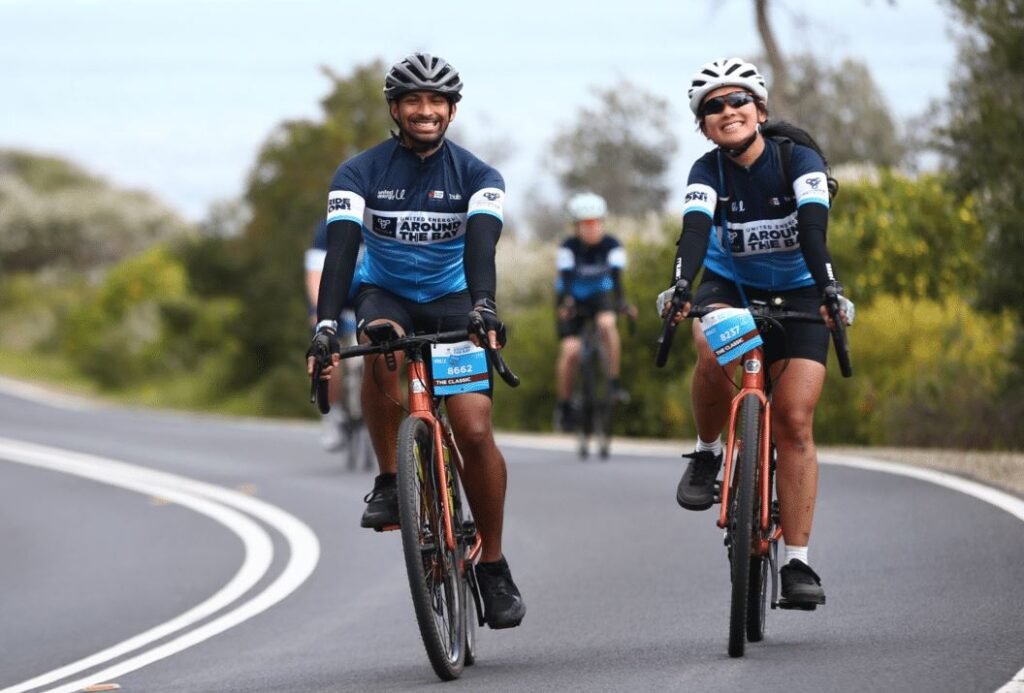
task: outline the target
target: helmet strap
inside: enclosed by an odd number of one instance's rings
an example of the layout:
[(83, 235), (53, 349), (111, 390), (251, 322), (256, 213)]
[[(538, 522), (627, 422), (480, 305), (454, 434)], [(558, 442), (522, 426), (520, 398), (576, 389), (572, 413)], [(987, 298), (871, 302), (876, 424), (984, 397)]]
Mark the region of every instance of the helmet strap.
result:
[(759, 125), (754, 133), (736, 148), (731, 148), (719, 147), (722, 151), (731, 158), (737, 158), (750, 148), (756, 140), (760, 130)]

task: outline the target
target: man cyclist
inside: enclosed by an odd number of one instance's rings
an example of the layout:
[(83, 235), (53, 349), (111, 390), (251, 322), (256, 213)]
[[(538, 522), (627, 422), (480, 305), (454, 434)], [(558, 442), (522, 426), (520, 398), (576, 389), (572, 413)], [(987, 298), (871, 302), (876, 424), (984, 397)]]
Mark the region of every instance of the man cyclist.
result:
[(628, 402), (628, 395), (620, 383), (620, 340), (616, 320), (618, 311), (635, 317), (636, 309), (625, 301), (621, 274), (626, 262), (626, 250), (615, 237), (606, 233), (603, 225), (608, 210), (604, 198), (591, 192), (582, 192), (571, 197), (567, 204), (567, 210), (574, 227), (574, 235), (563, 242), (556, 255), (557, 332), (560, 340), (560, 351), (556, 369), (558, 403), (556, 426), (563, 431), (571, 431), (576, 423), (571, 398), (582, 347), (580, 335), (586, 322), (593, 319), (607, 354), (610, 394), (614, 401)]
[[(327, 226), (326, 219), (322, 219), (317, 225), (313, 236), (312, 245), (305, 251), (304, 259), (306, 294), (311, 328), (315, 327), (317, 299), (322, 273), (323, 265), (327, 252)], [(321, 443), (326, 451), (333, 452), (341, 450), (345, 442), (342, 430), (345, 424), (345, 411), (339, 404), (344, 396), (345, 380), (340, 374), (329, 381), (328, 399), (331, 405), (330, 411), (322, 417)], [(354, 342), (355, 328), (355, 316), (350, 306), (358, 285), (354, 283), (340, 315), (338, 336), (340, 343)], [(345, 367), (343, 363), (338, 363), (339, 370)]]
[[(746, 305), (746, 300), (781, 296), (792, 310), (820, 312), (832, 326), (822, 302), (826, 287), (833, 286), (841, 291), (826, 244), (829, 204), (824, 163), (820, 155), (808, 147), (794, 145), (786, 179), (778, 144), (760, 135), (760, 125), (767, 120), (767, 91), (763, 77), (754, 65), (736, 57), (706, 63), (692, 79), (687, 95), (700, 130), (716, 147), (692, 165), (684, 200), (683, 223), (674, 266), (674, 279), (691, 283), (703, 264), (704, 270), (699, 290), (674, 318), (681, 321), (693, 305), (718, 307)], [(816, 498), (818, 467), (812, 427), (814, 413), (825, 379), (829, 334), (826, 325), (786, 321), (784, 333), (771, 329), (765, 340), (766, 363), (775, 379), (772, 403), (772, 427), (777, 453), (777, 483), (786, 554), (781, 571), (783, 607), (812, 609), (826, 601), (820, 578), (808, 564), (808, 546)], [(721, 432), (729, 417), (735, 362), (725, 369), (719, 366), (696, 320), (692, 328), (699, 354), (691, 388), (698, 440), (677, 490), (677, 502), (687, 510), (708, 509), (714, 502), (714, 483), (722, 462)], [(727, 238), (721, 231), (721, 218), (725, 219)], [(670, 290), (658, 297), (662, 306)]]
[[(499, 172), (444, 136), (455, 115), (463, 84), (456, 69), (438, 56), (417, 52), (392, 66), (385, 77), (384, 95), (398, 131), (391, 138), (341, 164), (334, 175), (328, 201), (328, 248), (319, 295), (314, 343), (338, 352), (336, 316), (353, 277), (360, 240), (365, 243), (365, 254), (355, 278), (361, 285), (354, 301), (361, 341), (368, 326), (390, 323), (397, 332), (469, 330), (470, 313), (482, 316), (491, 346), (499, 348), (506, 332), (497, 314), (495, 252), (503, 223), (504, 180)], [(457, 443), (467, 461), (462, 481), (484, 546), (476, 572), (490, 628), (515, 627), (523, 620), (526, 608), (501, 549), (507, 473), (505, 461), (494, 440), (491, 418), (491, 387), (448, 397), (447, 410)], [(396, 478), (397, 433), (403, 414), (398, 372), (389, 370), (380, 359), (367, 359), (363, 387), (363, 409), (380, 468), (361, 520), (362, 527), (378, 528), (399, 523)]]

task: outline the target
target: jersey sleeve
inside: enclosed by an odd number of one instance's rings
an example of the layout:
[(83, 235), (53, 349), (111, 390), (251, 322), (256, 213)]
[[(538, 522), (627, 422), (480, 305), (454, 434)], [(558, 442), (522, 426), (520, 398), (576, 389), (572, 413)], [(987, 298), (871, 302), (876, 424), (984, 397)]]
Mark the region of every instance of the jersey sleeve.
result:
[(611, 246), (608, 253), (608, 261), (609, 267), (620, 270), (625, 268), (627, 258), (625, 249), (617, 239), (609, 237), (611, 241)]
[(477, 214), (488, 214), (493, 216), (503, 223), (503, 210), (505, 198), (505, 184), (502, 176), (497, 170), (481, 162), (482, 169), (476, 177), (476, 184), (472, 187), (474, 191), (470, 197), (467, 210), (467, 219)]
[(362, 226), (366, 205), (364, 193), (364, 186), (350, 161), (341, 165), (333, 178), (328, 198), (326, 221), (328, 225), (336, 221), (352, 221)]
[(566, 240), (558, 249), (556, 253), (556, 269), (560, 272), (568, 270), (573, 270), (575, 267), (575, 253)]
[(811, 148), (800, 145), (794, 145), (790, 162), (790, 171), (794, 178), (793, 186), (797, 207), (810, 203), (820, 204), (829, 207), (829, 198), (825, 164), (821, 156)]
[(706, 155), (694, 163), (691, 168), (685, 193), (682, 214), (684, 218), (688, 212), (699, 212), (713, 219), (717, 203), (716, 175), (713, 169), (715, 159)]

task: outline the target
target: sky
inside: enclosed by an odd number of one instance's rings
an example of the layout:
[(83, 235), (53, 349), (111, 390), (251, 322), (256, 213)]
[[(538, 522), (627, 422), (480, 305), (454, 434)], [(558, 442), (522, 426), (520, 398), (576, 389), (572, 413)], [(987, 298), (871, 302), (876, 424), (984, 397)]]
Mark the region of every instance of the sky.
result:
[[(378, 58), (390, 64), (419, 49), (443, 56), (461, 72), (465, 86), (456, 124), (465, 144), (509, 141), (513, 153), (497, 165), (505, 177), (511, 214), (528, 211), (531, 195), (557, 193), (543, 166), (544, 154), (557, 134), (576, 125), (579, 108), (596, 106), (595, 93), (627, 80), (670, 103), (680, 148), (672, 160), (670, 207), (678, 209), (689, 165), (710, 146), (695, 130), (685, 94), (690, 77), (708, 60), (731, 56), (751, 57), (762, 52), (751, 0), (635, 0), (609, 4), (528, 0), (502, 3), (456, 0), (434, 3), (305, 0), (0, 0), (0, 147), (63, 157), (117, 185), (148, 190), (193, 222), (202, 219), (211, 203), (239, 197), (261, 144), (282, 120), (319, 117), (319, 102), (331, 89), (319, 66), (343, 75)], [(772, 22), (785, 52), (812, 52), (830, 65), (848, 57), (865, 61), (895, 117), (901, 120), (924, 113), (933, 100), (945, 98), (956, 58), (949, 10), (937, 0), (832, 0), (828, 2), (772, 1)]]

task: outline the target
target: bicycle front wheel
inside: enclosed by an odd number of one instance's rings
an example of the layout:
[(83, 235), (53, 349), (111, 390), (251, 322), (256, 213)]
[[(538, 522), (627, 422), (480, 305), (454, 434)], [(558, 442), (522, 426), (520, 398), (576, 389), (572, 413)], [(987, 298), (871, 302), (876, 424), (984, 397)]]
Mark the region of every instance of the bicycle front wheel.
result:
[[(774, 467), (773, 452), (770, 451), (770, 462), (768, 466), (769, 512), (770, 518), (769, 527), (763, 538), (769, 541), (768, 551), (763, 555), (752, 555), (750, 559), (747, 624), (747, 639), (751, 642), (758, 642), (763, 639), (765, 632), (765, 622), (767, 611), (768, 582), (771, 565), (768, 554), (777, 546), (771, 537), (774, 531), (775, 523), (774, 515), (775, 509), (772, 505), (772, 499), (774, 495)], [(759, 524), (762, 499), (759, 492), (754, 497), (754, 533), (758, 534), (762, 531)], [(755, 488), (759, 490), (762, 471), (759, 458), (755, 478)]]
[(435, 471), (432, 427), (421, 418), (411, 417), (404, 420), (399, 430), (398, 447), (398, 492), (402, 543), (412, 599), (420, 632), (428, 657), (435, 672), (444, 681), (460, 677), (464, 667), (467, 641), (465, 589), (460, 578), (458, 556), (445, 545), (442, 494), (448, 494), (448, 483), (439, 483)]
[(756, 485), (756, 474), (760, 458), (762, 405), (757, 395), (750, 394), (743, 399), (735, 433), (735, 440), (727, 528), (729, 542), (731, 569), (731, 596), (728, 653), (733, 657), (743, 656), (745, 647), (747, 630), (748, 596), (750, 588), (750, 574), (753, 540)]

